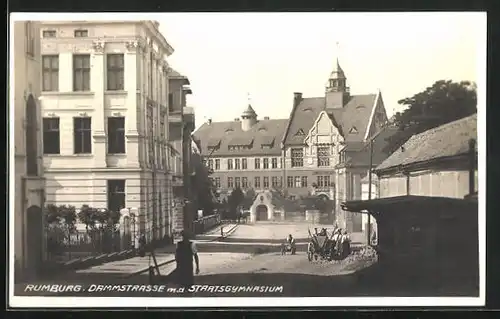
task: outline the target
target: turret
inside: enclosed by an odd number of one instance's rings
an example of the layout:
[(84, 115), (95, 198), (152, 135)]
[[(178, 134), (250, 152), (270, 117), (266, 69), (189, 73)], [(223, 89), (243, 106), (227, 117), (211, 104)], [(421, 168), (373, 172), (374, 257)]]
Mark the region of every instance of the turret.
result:
[(242, 121), (241, 120), (242, 130), (246, 131), (250, 130), (253, 125), (257, 123), (257, 115), (256, 113), (250, 104), (249, 104), (246, 110), (242, 113), (241, 117)]

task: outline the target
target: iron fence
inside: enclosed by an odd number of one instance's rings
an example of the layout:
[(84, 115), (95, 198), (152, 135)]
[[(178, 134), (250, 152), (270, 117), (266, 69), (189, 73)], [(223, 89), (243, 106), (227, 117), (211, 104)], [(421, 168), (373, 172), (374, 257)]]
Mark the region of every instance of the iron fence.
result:
[(76, 258), (95, 256), (108, 253), (119, 252), (121, 249), (121, 242), (120, 231), (112, 228), (103, 228), (84, 230), (72, 229), (62, 226), (52, 226), (46, 228), (45, 236), (46, 236), (48, 258), (52, 261), (67, 261)]
[(198, 219), (193, 222), (193, 229), (195, 234), (200, 234), (205, 232), (216, 226), (221, 224), (221, 219), (220, 214), (213, 214), (215, 215), (206, 216)]

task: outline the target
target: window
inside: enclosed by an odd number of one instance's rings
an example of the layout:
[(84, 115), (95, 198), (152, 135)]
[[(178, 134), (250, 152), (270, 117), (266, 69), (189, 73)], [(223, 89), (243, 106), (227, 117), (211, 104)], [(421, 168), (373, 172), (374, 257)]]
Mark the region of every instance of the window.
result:
[(26, 108), (26, 128), (25, 132), (26, 136), (26, 163), (27, 175), (32, 176), (38, 176), (38, 135), (37, 118), (38, 110), (36, 102), (32, 94), (30, 94), (27, 101)]
[(260, 158), (255, 158), (254, 162), (255, 166), (255, 169), (260, 169)]
[(269, 177), (265, 176), (267, 177), (263, 177), (263, 187), (265, 188), (269, 188)]
[(304, 136), (305, 134), (303, 130), (301, 129), (299, 129), (296, 134), (296, 136)]
[(88, 37), (88, 30), (75, 30), (74, 33), (74, 37)]
[(293, 188), (294, 186), (293, 180), (294, 182), (293, 176), (287, 176), (287, 188)]
[(56, 36), (56, 31), (54, 30), (44, 30), (42, 33), (42, 37), (45, 38), (55, 38)]
[(342, 151), (340, 152), (339, 153), (339, 163), (344, 163), (345, 161), (345, 153), (346, 152)]
[(227, 180), (227, 187), (229, 188), (233, 188), (234, 186), (233, 182), (233, 178), (232, 177), (228, 177)]
[(301, 148), (292, 148), (291, 151), (291, 163), (292, 167), (303, 167), (303, 149)]
[(236, 188), (240, 188), (241, 186), (240, 177), (235, 177), (235, 186)]
[(330, 176), (317, 176), (317, 186), (321, 188), (322, 187), (330, 187)]
[(220, 177), (215, 177), (214, 180), (214, 185), (216, 188), (220, 188), (221, 186), (221, 181)]
[[(155, 160), (155, 152), (154, 131), (154, 113), (152, 105), (148, 105), (147, 108), (147, 121), (148, 135), (147, 139), (148, 143), (148, 155), (150, 165), (154, 164)], [(202, 163), (206, 166), (206, 162)]]
[(90, 91), (90, 55), (73, 55), (73, 91)]
[(107, 54), (107, 90), (113, 91), (118, 90), (124, 90), (124, 54)]
[(153, 71), (153, 64), (154, 56), (152, 51), (150, 52), (149, 63), (149, 97), (152, 98), (153, 96), (153, 76), (154, 78)]
[(290, 195), (289, 198), (291, 200), (295, 200), (296, 198), (296, 196), (292, 195)]
[(241, 169), (240, 164), (240, 159), (235, 159), (235, 168), (236, 170), (240, 170)]
[(88, 154), (92, 153), (91, 132), (91, 117), (81, 117), (79, 118), (74, 118), (74, 154)]
[(272, 162), (271, 162), (273, 170), (274, 169), (278, 168), (278, 163), (277, 158), (272, 158)]
[(43, 154), (60, 154), (60, 132), (59, 127), (60, 123), (59, 118), (43, 118)]
[(254, 177), (254, 187), (258, 189), (259, 188), (261, 187), (260, 182), (260, 177)]
[(264, 158), (263, 161), (263, 168), (265, 169), (269, 169), (269, 160), (268, 158)]
[(108, 117), (108, 154), (125, 154), (125, 117)]
[(279, 178), (279, 182), (278, 186), (281, 187), (283, 186), (283, 178), (281, 175)]
[(228, 159), (227, 162), (227, 168), (228, 170), (232, 170), (233, 168), (233, 161), (232, 159)]
[(215, 169), (214, 168), (214, 161), (211, 159), (209, 159), (208, 162), (208, 168), (211, 170)]
[(246, 171), (247, 167), (247, 160), (248, 159), (244, 158), (242, 160), (242, 169), (245, 169)]
[(215, 159), (215, 170), (220, 170), (220, 159)]
[(330, 148), (328, 147), (318, 147), (317, 152), (318, 167), (323, 167), (330, 166)]
[[(25, 22), (25, 27), (26, 49), (26, 53), (30, 56), (35, 56), (35, 36), (33, 33), (33, 27), (32, 22), (28, 21), (29, 22)], [(39, 35), (36, 36), (39, 37)]]
[(271, 179), (271, 183), (272, 187), (276, 188), (277, 186), (278, 188), (278, 178), (277, 176), (273, 176)]
[(299, 176), (295, 176), (294, 179), (294, 187), (299, 188), (301, 187), (301, 177)]
[(174, 94), (170, 93), (168, 95), (168, 107), (170, 112), (173, 112), (174, 110), (173, 99), (173, 95)]
[(308, 187), (308, 177), (306, 176), (302, 176), (301, 179), (301, 187)]
[(242, 188), (248, 188), (248, 178), (246, 177), (242, 177)]
[(120, 212), (120, 210), (126, 207), (125, 180), (107, 180), (107, 191), (108, 209), (114, 212)]
[(42, 58), (42, 87), (43, 91), (58, 91), (59, 73), (59, 55), (43, 55)]

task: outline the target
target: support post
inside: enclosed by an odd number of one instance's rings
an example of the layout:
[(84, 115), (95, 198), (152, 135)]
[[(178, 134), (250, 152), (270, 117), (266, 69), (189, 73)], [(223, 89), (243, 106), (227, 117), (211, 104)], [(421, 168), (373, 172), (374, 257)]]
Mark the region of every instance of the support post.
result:
[[(368, 196), (368, 200), (372, 200), (372, 176), (373, 156), (373, 137), (370, 141), (370, 155), (369, 170), (368, 174), (369, 174)], [(368, 212), (368, 218), (367, 239), (367, 244), (371, 246), (371, 216)]]

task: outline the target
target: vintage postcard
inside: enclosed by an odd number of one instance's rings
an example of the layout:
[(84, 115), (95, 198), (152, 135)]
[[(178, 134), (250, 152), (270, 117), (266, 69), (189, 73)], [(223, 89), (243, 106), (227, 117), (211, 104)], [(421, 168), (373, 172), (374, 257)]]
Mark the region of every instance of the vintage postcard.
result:
[(485, 303), (485, 203), (486, 13), (233, 13), (87, 13), (83, 14), (17, 13), (10, 14), (9, 188), (9, 305), (13, 307), (182, 307), (459, 306), (479, 306)]

